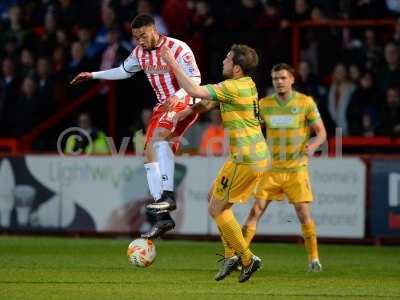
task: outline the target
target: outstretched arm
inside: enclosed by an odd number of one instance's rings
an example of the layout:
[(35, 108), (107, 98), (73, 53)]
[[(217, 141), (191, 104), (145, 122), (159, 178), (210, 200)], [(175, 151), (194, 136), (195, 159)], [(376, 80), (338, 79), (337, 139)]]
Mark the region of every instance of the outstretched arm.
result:
[(71, 84), (77, 84), (94, 79), (115, 80), (124, 79), (129, 78), (132, 74), (125, 71), (122, 65), (120, 67), (107, 70), (103, 71), (93, 72), (82, 72), (75, 77), (70, 83)]
[(163, 46), (161, 50), (161, 55), (164, 61), (167, 63), (174, 73), (176, 77), (181, 88), (183, 88), (190, 96), (198, 98), (207, 99), (212, 99), (210, 93), (206, 87), (200, 86), (188, 76), (184, 72), (181, 67), (177, 62), (174, 57), (171, 51), (167, 46)]

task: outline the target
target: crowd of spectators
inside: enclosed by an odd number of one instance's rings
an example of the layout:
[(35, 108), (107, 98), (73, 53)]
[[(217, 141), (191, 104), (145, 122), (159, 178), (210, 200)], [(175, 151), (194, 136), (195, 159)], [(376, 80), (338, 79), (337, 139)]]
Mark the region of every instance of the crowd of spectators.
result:
[[(186, 41), (193, 49), (205, 82), (215, 82), (221, 80), (221, 61), (232, 43), (248, 43), (257, 50), (261, 59), (256, 81), (261, 97), (270, 91), (269, 69), (275, 62), (292, 62), (291, 23), (313, 19), (316, 23), (336, 19), (348, 20), (359, 19), (397, 19), (400, 15), (400, 0), (245, 0), (223, 1), (197, 0), (36, 0), (1, 0), (0, 7), (0, 136), (21, 137), (36, 125), (62, 109), (87, 89), (90, 83), (71, 89), (67, 83), (79, 72), (117, 67), (136, 45), (130, 34), (130, 22), (137, 13), (148, 13), (153, 15), (160, 32)], [(400, 102), (399, 98), (400, 78), (400, 20), (395, 26), (339, 27), (312, 27), (302, 30), (300, 42), (300, 63), (298, 67), (297, 89), (313, 96), (317, 102), (331, 135), (337, 127), (341, 127), (345, 135), (373, 136), (378, 135), (395, 136), (400, 134)], [(122, 113), (117, 127), (119, 136), (133, 135), (127, 129), (137, 127), (135, 117), (144, 109), (150, 108), (154, 102), (154, 96), (144, 77), (139, 74), (120, 88), (125, 96), (118, 100), (118, 111)], [(72, 125), (76, 116), (70, 116)]]

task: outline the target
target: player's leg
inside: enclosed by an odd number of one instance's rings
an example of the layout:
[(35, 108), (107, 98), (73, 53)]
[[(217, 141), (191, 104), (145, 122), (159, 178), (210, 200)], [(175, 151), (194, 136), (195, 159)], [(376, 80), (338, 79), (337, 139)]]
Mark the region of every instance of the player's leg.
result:
[[(155, 202), (161, 201), (165, 196), (162, 173), (165, 169), (165, 164), (160, 163), (159, 154), (154, 145), (157, 142), (166, 140), (171, 134), (169, 129), (159, 127), (160, 120), (164, 113), (162, 110), (156, 110), (153, 115), (146, 133), (145, 154), (145, 162), (144, 167), (145, 167), (147, 179), (151, 195), (152, 195)], [(156, 222), (150, 231), (142, 234), (142, 237), (147, 238), (155, 238), (174, 228), (175, 227), (175, 223), (167, 210), (156, 211)], [(173, 158), (171, 163), (174, 164)], [(173, 177), (172, 182), (173, 184)]]
[(306, 202), (304, 203), (295, 203), (294, 205), (299, 221), (301, 224), (302, 233), (304, 240), (305, 247), (308, 255), (309, 265), (309, 270), (311, 271), (318, 272), (322, 270), (322, 267), (319, 260), (318, 247), (317, 242), (316, 227), (314, 222), (311, 216), (310, 209), (310, 204)]
[(267, 208), (271, 201), (269, 200), (258, 199), (256, 198), (243, 227), (242, 229), (243, 235), (247, 243), (250, 245), (251, 242), (256, 232), (257, 225), (262, 216), (265, 212)]
[[(249, 166), (236, 164), (232, 161), (228, 160), (219, 173), (213, 186), (213, 190), (209, 204), (209, 214), (215, 221), (221, 233), (222, 240), (228, 244), (240, 258), (242, 265), (242, 271), (239, 278), (239, 282), (247, 281), (253, 273), (259, 269), (261, 265), (261, 260), (251, 252), (243, 236), (242, 230), (233, 213), (232, 208), (233, 203), (238, 202), (246, 202), (258, 179), (258, 175)], [(217, 273), (216, 280), (222, 279), (231, 272), (229, 272), (219, 279), (219, 274), (222, 269)]]
[(148, 127), (146, 133), (146, 138), (144, 151), (145, 157), (144, 167), (146, 172), (146, 175), (150, 193), (155, 201), (160, 200), (161, 196), (163, 190), (162, 185), (160, 166), (155, 156), (151, 141), (158, 124), (163, 112), (155, 110), (153, 113)]
[(318, 247), (317, 242), (316, 228), (315, 223), (311, 215), (310, 205), (313, 199), (313, 197), (309, 181), (308, 170), (303, 170), (301, 171), (288, 174), (288, 181), (286, 182), (285, 191), (289, 201), (293, 204), (299, 221), (301, 225), (302, 236), (303, 236), (305, 248), (308, 255), (309, 267), (310, 271), (314, 271), (317, 272), (322, 270), (322, 267), (319, 261)]
[[(257, 223), (264, 213), (266, 209), (270, 202), (265, 200), (256, 199), (250, 211), (245, 223), (242, 228), (242, 233), (246, 243), (250, 246), (252, 240), (256, 232)], [(224, 248), (224, 256), (225, 260), (233, 259), (234, 260), (238, 260), (234, 250), (226, 241), (221, 234), (221, 238)]]
[(262, 177), (259, 182), (256, 188), (254, 195), (256, 199), (250, 211), (246, 221), (243, 227), (243, 233), (246, 241), (250, 244), (256, 232), (257, 225), (260, 219), (265, 212), (267, 208), (271, 201), (266, 199), (282, 200), (284, 197), (282, 189), (282, 177), (280, 173), (270, 172), (266, 172)]
[[(148, 208), (163, 210), (172, 210), (176, 209), (176, 205), (174, 191), (174, 177), (175, 165), (174, 154), (172, 150), (168, 139), (171, 135), (171, 130), (167, 128), (161, 127), (157, 127), (154, 131), (151, 141), (151, 147), (148, 147), (149, 158), (150, 157), (156, 160), (159, 166), (162, 185), (162, 194), (160, 200), (156, 201), (157, 205), (157, 208), (150, 207)], [(155, 203), (150, 205), (155, 205)]]
[(164, 113), (160, 119), (159, 118), (158, 126), (154, 131), (152, 139), (152, 151), (149, 151), (151, 156), (153, 152), (153, 158), (155, 157), (159, 164), (162, 182), (163, 193), (160, 200), (147, 206), (147, 208), (157, 211), (164, 210), (172, 210), (176, 209), (176, 205), (174, 191), (174, 153), (178, 150), (181, 139), (184, 133), (196, 120), (198, 116), (197, 114), (192, 115), (176, 124), (176, 125), (172, 123), (172, 119), (175, 113), (184, 109), (186, 105), (178, 103), (173, 111)]

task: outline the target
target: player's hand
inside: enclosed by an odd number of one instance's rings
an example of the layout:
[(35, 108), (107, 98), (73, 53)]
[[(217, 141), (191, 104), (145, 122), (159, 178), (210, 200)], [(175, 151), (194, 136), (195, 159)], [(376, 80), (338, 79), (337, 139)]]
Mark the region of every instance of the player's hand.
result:
[(166, 46), (162, 46), (161, 49), (161, 58), (168, 64), (170, 64), (175, 61), (174, 55), (173, 54), (171, 50), (171, 49)]
[(93, 79), (93, 77), (91, 73), (89, 72), (81, 72), (69, 83), (72, 84), (78, 84), (82, 82), (88, 81)]
[(177, 123), (185, 119), (193, 113), (193, 110), (189, 107), (185, 109), (176, 113), (173, 117), (172, 121), (174, 129), (176, 127)]
[(168, 97), (164, 103), (163, 104), (164, 107), (166, 111), (172, 111), (173, 109), (179, 101), (179, 98), (177, 96), (173, 95), (169, 97)]
[(310, 143), (305, 145), (305, 150), (306, 154), (310, 157), (314, 155), (315, 151), (318, 149), (319, 145), (315, 143)]

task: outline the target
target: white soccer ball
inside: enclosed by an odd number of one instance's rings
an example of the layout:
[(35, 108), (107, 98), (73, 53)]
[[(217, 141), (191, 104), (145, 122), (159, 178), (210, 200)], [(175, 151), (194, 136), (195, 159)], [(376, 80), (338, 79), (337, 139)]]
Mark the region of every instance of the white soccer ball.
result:
[(127, 255), (130, 262), (134, 265), (138, 267), (142, 267), (144, 268), (150, 266), (153, 262), (156, 256), (156, 251), (155, 246), (152, 240), (140, 238), (132, 241), (129, 245), (127, 251)]

